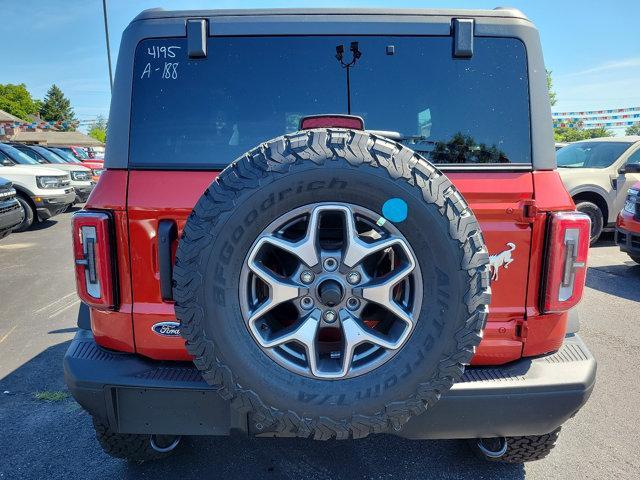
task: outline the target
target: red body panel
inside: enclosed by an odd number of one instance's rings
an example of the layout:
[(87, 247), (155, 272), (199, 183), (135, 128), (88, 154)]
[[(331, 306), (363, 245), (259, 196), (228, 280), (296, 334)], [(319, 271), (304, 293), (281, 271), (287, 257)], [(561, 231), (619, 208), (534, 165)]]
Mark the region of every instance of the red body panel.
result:
[(543, 269), (546, 230), (547, 212), (575, 210), (574, 202), (566, 190), (557, 172), (553, 171), (533, 172), (534, 193), (537, 211), (533, 227), (531, 258), (526, 307), (527, 311), (527, 321), (522, 333), (525, 338), (525, 345), (523, 351), (523, 356), (534, 356), (557, 350), (562, 343), (566, 332), (568, 313), (549, 315), (544, 315), (540, 313), (539, 303)]
[[(627, 231), (635, 233), (640, 234), (640, 220), (635, 219), (633, 214), (626, 211), (622, 210), (619, 214), (616, 221), (616, 225), (621, 228)], [(637, 182), (631, 187), (637, 190), (640, 190), (640, 182)]]
[[(481, 173), (477, 172), (450, 172), (449, 177), (466, 198), (482, 225), (484, 237), (498, 272), (492, 283), (492, 299), (489, 318), (483, 338), (472, 363), (486, 365), (507, 363), (523, 356), (536, 355), (557, 349), (561, 345), (566, 329), (567, 314), (539, 315), (538, 304), (547, 211), (573, 210), (573, 205), (556, 172)], [(157, 251), (157, 226), (161, 219), (172, 219), (177, 223), (179, 236), (193, 207), (206, 188), (217, 177), (217, 172), (205, 171), (108, 171), (104, 174), (89, 200), (87, 208), (116, 210), (121, 307), (118, 312), (92, 312), (92, 327), (100, 345), (120, 350), (133, 351), (150, 358), (168, 360), (189, 360), (182, 338), (160, 336), (151, 329), (157, 322), (176, 321), (172, 303), (161, 300)], [(534, 197), (536, 204), (532, 214), (524, 215), (524, 205), (531, 204)], [(128, 204), (124, 201), (128, 186)], [(506, 265), (500, 260), (513, 260)]]
[[(132, 280), (134, 287), (133, 322), (137, 352), (155, 359), (188, 359), (182, 339), (158, 336), (150, 327), (162, 321), (175, 321), (173, 304), (162, 301), (160, 296), (156, 238), (158, 222), (163, 219), (175, 219), (180, 233), (191, 210), (203, 192), (216, 176), (216, 172), (179, 172), (131, 171), (129, 181), (128, 217), (131, 241)], [(512, 253), (513, 263), (499, 271), (499, 286), (495, 285), (490, 317), (483, 342), (474, 362), (498, 364), (520, 358), (523, 344), (517, 334), (519, 325), (524, 320), (531, 231), (529, 223), (519, 222), (521, 201), (533, 197), (533, 186), (530, 173), (484, 173), (451, 173), (450, 178), (463, 193), (481, 222), (487, 243), (493, 255), (509, 249), (506, 242), (513, 242), (517, 247)], [(171, 185), (171, 189), (158, 188), (162, 185)], [(150, 274), (155, 280), (149, 282)]]
[(627, 231), (635, 233), (640, 234), (640, 222), (634, 218), (634, 214), (628, 212), (623, 210), (619, 214), (617, 218), (616, 225), (621, 228)]
[(118, 311), (101, 311), (91, 308), (91, 326), (97, 343), (104, 347), (127, 352), (135, 352), (135, 346), (133, 334), (132, 315), (131, 275), (130, 268), (128, 223), (126, 207), (128, 171), (109, 170), (104, 172), (99, 183), (92, 192), (85, 207), (86, 209), (109, 210), (113, 211), (116, 249), (114, 256), (117, 260), (117, 266), (119, 307)]
[(533, 186), (531, 173), (448, 173), (449, 178), (463, 194), (480, 222), (485, 240), (491, 255), (497, 255), (510, 249), (507, 243), (513, 243), (516, 247), (510, 254), (513, 262), (506, 267), (498, 267), (498, 277), (492, 281), (492, 297), (489, 317), (482, 341), (472, 362), (474, 364), (501, 364), (520, 358), (522, 351), (522, 340), (519, 336), (519, 328), (525, 317), (526, 284), (528, 275), (531, 238), (531, 225), (522, 221), (522, 201), (531, 199), (533, 195)]
[(190, 212), (204, 191), (217, 176), (217, 172), (188, 172), (130, 171), (128, 208), (130, 236), (131, 240), (132, 280), (134, 296), (133, 317), (137, 352), (155, 359), (185, 360), (189, 358), (184, 347), (184, 341), (179, 337), (162, 337), (152, 331), (152, 326), (159, 322), (176, 320), (172, 303), (161, 301), (157, 252), (157, 234), (158, 222), (163, 219), (173, 219), (177, 224), (179, 236)]

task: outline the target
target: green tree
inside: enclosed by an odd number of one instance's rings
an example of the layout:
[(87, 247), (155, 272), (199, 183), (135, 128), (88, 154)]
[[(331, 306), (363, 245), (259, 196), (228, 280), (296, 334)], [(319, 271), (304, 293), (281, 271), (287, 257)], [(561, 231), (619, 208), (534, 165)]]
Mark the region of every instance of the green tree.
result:
[(585, 129), (565, 127), (559, 127), (554, 129), (555, 142), (572, 142), (582, 140), (612, 136), (612, 132), (604, 127), (589, 129)]
[(555, 106), (557, 102), (557, 97), (556, 93), (553, 89), (553, 86), (552, 71), (548, 69), (546, 69), (546, 77), (547, 83), (548, 93), (550, 104), (551, 106)]
[(625, 134), (628, 135), (640, 135), (640, 123), (637, 123), (633, 125), (628, 127), (625, 131)]
[(97, 119), (92, 123), (89, 127), (88, 135), (104, 143), (106, 140), (107, 122), (104, 116), (98, 115)]
[(39, 101), (33, 99), (25, 84), (0, 84), (0, 109), (28, 122), (30, 116), (36, 114), (39, 109)]
[[(74, 122), (76, 119), (70, 100), (66, 98), (62, 91), (57, 85), (53, 84), (49, 89), (42, 103), (40, 110), (40, 114), (43, 119), (47, 121), (51, 121)], [(75, 130), (75, 127), (70, 125), (62, 130)]]

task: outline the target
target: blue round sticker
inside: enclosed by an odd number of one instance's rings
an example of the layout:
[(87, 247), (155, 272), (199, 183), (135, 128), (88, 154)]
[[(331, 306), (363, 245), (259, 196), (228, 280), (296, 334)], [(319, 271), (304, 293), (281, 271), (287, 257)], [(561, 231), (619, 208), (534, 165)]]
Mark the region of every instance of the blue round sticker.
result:
[(384, 203), (382, 209), (383, 216), (388, 220), (395, 223), (399, 223), (403, 221), (407, 218), (408, 212), (408, 206), (406, 202), (402, 199), (398, 198), (391, 198)]

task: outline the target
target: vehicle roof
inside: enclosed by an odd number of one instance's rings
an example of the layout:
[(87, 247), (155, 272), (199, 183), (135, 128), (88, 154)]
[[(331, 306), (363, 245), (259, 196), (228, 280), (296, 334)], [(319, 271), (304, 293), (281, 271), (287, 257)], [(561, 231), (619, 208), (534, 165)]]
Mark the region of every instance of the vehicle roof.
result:
[(607, 137), (603, 137), (588, 139), (577, 141), (572, 143), (600, 142), (632, 142), (630, 143), (640, 142), (640, 136), (634, 135), (636, 136), (629, 136)]
[[(140, 20), (190, 17), (222, 17), (239, 16), (246, 17), (307, 15), (311, 16), (316, 15), (356, 15), (384, 17), (411, 16), (451, 16), (509, 18), (524, 20), (530, 20), (520, 10), (509, 7), (497, 7), (493, 9), (394, 9), (372, 8), (316, 8), (298, 9), (294, 8), (288, 9), (281, 8), (267, 9), (220, 9), (198, 10), (166, 10), (162, 8), (154, 8), (145, 10), (134, 18), (133, 22)], [(390, 17), (388, 21), (393, 21)]]

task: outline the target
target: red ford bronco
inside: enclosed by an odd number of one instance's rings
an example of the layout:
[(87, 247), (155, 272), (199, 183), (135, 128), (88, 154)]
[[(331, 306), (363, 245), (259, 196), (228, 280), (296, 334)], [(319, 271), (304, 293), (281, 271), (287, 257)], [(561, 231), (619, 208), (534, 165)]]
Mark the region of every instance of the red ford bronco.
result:
[(132, 21), (123, 35), (113, 93), (104, 172), (84, 210), (74, 216), (73, 233), (78, 292), (82, 300), (78, 332), (64, 358), (65, 379), (76, 400), (92, 415), (99, 442), (110, 455), (135, 460), (158, 458), (172, 451), (184, 435), (286, 436), (319, 439), (355, 439), (386, 432), (410, 439), (468, 439), (477, 453), (490, 460), (521, 462), (542, 458), (552, 449), (561, 425), (586, 403), (595, 382), (596, 362), (578, 335), (573, 309), (584, 292), (590, 220), (577, 212), (557, 173), (544, 64), (537, 30), (522, 13), (507, 8), (490, 11), (438, 10), (313, 10), (145, 11)]

